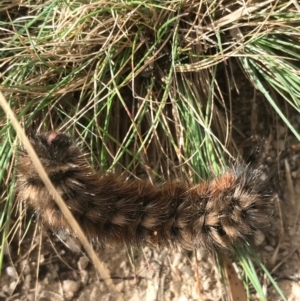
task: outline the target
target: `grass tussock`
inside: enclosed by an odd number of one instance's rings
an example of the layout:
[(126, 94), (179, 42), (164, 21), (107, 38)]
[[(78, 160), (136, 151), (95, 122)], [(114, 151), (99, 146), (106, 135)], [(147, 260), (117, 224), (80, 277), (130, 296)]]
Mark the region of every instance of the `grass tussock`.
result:
[[(300, 111), (300, 62), (300, 9), (297, 1), (276, 0), (258, 1), (108, 1), (100, 0), (78, 1), (7, 1), (3, 0), (0, 5), (0, 87), (23, 126), (28, 129), (44, 131), (54, 129), (67, 132), (81, 141), (91, 154), (91, 163), (104, 169), (131, 173), (136, 176), (162, 179), (173, 178), (196, 181), (222, 169), (230, 159), (239, 156), (238, 141), (252, 136), (256, 129), (249, 117), (249, 102), (243, 103), (248, 86), (261, 92), (265, 112), (275, 111), (299, 140), (299, 135), (282, 108), (284, 102), (290, 110)], [(3, 111), (0, 110), (0, 167), (2, 214), (0, 221), (0, 226), (3, 231), (3, 244), (8, 234), (11, 214), (14, 203), (14, 171), (13, 164), (16, 146), (15, 134)], [(247, 135), (240, 128), (247, 123)]]

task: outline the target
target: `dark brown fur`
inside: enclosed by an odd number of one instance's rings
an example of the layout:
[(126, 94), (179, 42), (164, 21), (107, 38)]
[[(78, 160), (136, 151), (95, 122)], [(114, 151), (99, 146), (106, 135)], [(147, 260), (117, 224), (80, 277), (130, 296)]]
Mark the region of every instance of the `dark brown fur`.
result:
[[(267, 224), (272, 202), (272, 194), (267, 183), (261, 180), (261, 174), (256, 170), (252, 170), (247, 167), (237, 167), (228, 171), (223, 175), (211, 181), (193, 186), (182, 183), (169, 182), (159, 185), (152, 185), (148, 182), (139, 180), (127, 181), (120, 177), (110, 174), (96, 173), (92, 171), (85, 158), (70, 138), (63, 134), (53, 132), (31, 137), (31, 142), (51, 180), (90, 240), (99, 243), (103, 246), (112, 243), (125, 243), (139, 246), (145, 244), (176, 247), (190, 249), (204, 246), (210, 249), (227, 248), (229, 244), (246, 239), (258, 229)], [(29, 157), (25, 151), (21, 151), (18, 160), (18, 179), (17, 183), (18, 201), (26, 203), (29, 207), (33, 208), (41, 222), (56, 233), (62, 233), (76, 237), (72, 230), (38, 175)]]

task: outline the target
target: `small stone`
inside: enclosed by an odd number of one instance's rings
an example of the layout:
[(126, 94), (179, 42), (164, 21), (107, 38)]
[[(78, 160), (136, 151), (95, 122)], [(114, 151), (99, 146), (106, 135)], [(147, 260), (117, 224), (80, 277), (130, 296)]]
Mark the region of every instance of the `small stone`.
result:
[(30, 268), (28, 261), (29, 260), (22, 260), (21, 263), (21, 268), (24, 274), (26, 275), (30, 274), (31, 271)]
[(62, 284), (63, 292), (64, 290), (65, 296), (68, 300), (69, 299), (73, 298), (74, 294), (78, 291), (80, 287), (80, 283), (72, 280), (64, 280)]
[(9, 288), (10, 292), (13, 292), (16, 287), (17, 283), (17, 281), (14, 281), (10, 283)]
[(280, 252), (280, 257), (282, 258), (286, 258), (284, 257), (288, 256), (289, 252), (286, 250), (284, 250), (281, 254)]
[(17, 280), (18, 279), (18, 275), (15, 268), (10, 266), (9, 265), (6, 269), (6, 271), (7, 275)]
[(274, 251), (274, 248), (272, 246), (268, 245), (265, 247), (265, 248), (266, 251), (270, 252)]

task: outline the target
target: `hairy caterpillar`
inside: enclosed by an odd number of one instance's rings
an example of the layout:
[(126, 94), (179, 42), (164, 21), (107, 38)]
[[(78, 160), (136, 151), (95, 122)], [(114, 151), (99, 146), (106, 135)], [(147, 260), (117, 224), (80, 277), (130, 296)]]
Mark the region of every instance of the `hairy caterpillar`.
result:
[[(79, 149), (67, 135), (59, 133), (51, 132), (32, 136), (31, 142), (52, 182), (81, 226), (88, 239), (103, 246), (113, 243), (125, 243), (139, 246), (144, 244), (164, 246), (187, 249), (197, 248), (203, 246), (209, 249), (215, 249), (226, 248), (231, 244), (241, 240), (245, 240), (259, 228), (267, 224), (272, 204), (273, 195), (267, 181), (262, 181), (260, 171), (240, 166), (227, 171), (222, 175), (210, 181), (193, 186), (182, 183), (171, 182), (153, 185), (146, 181), (135, 180), (127, 181), (123, 178), (109, 173), (99, 173), (93, 172)], [(19, 153), (17, 187), (18, 201), (24, 202), (35, 211), (42, 223), (56, 233), (60, 233), (77, 237), (62, 214), (38, 175), (27, 153), (23, 150)]]

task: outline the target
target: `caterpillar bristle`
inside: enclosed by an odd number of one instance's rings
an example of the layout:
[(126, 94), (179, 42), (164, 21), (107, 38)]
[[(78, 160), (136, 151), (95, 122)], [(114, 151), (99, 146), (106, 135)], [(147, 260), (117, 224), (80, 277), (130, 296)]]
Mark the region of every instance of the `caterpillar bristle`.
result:
[[(124, 243), (132, 245), (141, 246), (145, 244), (187, 249), (203, 247), (210, 249), (223, 249), (240, 240), (247, 240), (258, 229), (268, 224), (272, 205), (273, 194), (269, 187), (269, 182), (261, 179), (261, 173), (248, 167), (238, 166), (228, 170), (222, 175), (210, 181), (193, 186), (185, 183), (171, 182), (153, 185), (147, 181), (133, 180), (126, 180), (122, 177), (107, 173), (97, 173), (93, 171), (75, 143), (67, 136), (60, 133), (51, 132), (44, 134), (34, 135), (29, 138), (52, 182), (81, 226), (84, 232), (91, 242), (96, 242), (103, 246)], [(24, 202), (35, 211), (38, 218), (44, 225), (56, 233), (62, 233), (67, 236), (76, 236), (39, 177), (26, 151), (20, 151), (18, 162), (18, 171), (17, 190), (19, 202)]]

